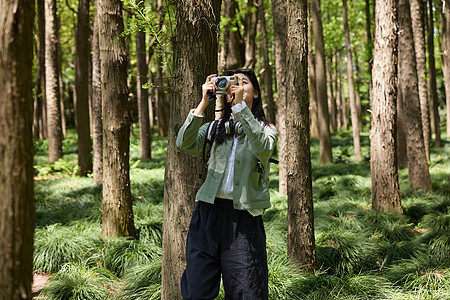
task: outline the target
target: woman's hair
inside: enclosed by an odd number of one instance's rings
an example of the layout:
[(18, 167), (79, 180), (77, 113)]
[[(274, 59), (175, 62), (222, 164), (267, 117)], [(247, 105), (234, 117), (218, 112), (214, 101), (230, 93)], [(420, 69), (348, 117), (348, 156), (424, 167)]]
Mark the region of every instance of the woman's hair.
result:
[[(264, 112), (262, 103), (260, 86), (257, 77), (252, 69), (240, 69), (236, 70), (226, 71), (226, 76), (231, 76), (238, 73), (246, 75), (249, 79), (254, 89), (257, 91), (258, 97), (254, 98), (251, 110), (253, 114), (256, 119), (263, 122), (267, 125), (271, 124), (267, 120)], [(224, 101), (224, 114), (222, 120), (219, 125), (215, 140), (221, 145), (226, 139), (225, 124), (230, 119), (232, 111), (231, 108), (231, 103)]]

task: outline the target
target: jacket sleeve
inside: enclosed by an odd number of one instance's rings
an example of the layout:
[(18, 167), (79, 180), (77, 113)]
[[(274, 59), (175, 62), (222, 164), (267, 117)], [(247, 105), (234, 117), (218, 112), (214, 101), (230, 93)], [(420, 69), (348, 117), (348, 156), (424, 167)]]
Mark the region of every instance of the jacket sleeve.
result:
[(272, 155), (277, 143), (278, 139), (278, 131), (274, 125), (261, 126), (261, 124), (253, 115), (251, 111), (248, 107), (246, 107), (240, 111), (235, 113), (238, 119), (241, 123), (244, 131), (248, 138), (250, 144), (252, 148), (252, 151), (256, 158), (260, 160), (264, 168), (267, 166), (269, 160)]
[(205, 137), (208, 124), (203, 124), (203, 117), (196, 116), (191, 111), (185, 121), (183, 125), (180, 129), (178, 133), (176, 143), (177, 147), (186, 152), (194, 156), (199, 157), (203, 157), (203, 146), (205, 142)]

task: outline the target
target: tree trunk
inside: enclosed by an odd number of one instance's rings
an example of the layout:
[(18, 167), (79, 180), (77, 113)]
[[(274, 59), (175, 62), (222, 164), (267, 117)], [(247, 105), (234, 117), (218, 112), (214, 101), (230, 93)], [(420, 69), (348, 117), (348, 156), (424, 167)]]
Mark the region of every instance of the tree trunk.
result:
[(93, 56), (92, 55), (93, 66), (92, 71), (93, 75), (92, 86), (93, 92), (92, 103), (93, 111), (92, 115), (93, 151), (93, 176), (94, 184), (99, 185), (103, 183), (103, 142), (102, 109), (101, 77), (101, 67), (99, 41), (99, 18), (98, 1), (95, 6), (94, 22), (94, 26), (92, 42)]
[(343, 19), (345, 35), (346, 50), (347, 56), (347, 67), (348, 85), (350, 102), (352, 127), (355, 161), (360, 161), (362, 158), (359, 130), (358, 107), (356, 101), (354, 87), (353, 70), (351, 48), (349, 32), (347, 13), (347, 0), (343, 0)]
[(34, 109), (33, 124), (33, 133), (35, 138), (39, 138), (43, 139), (47, 136), (44, 133), (43, 114), (43, 110), (45, 99), (45, 13), (44, 0), (36, 0), (38, 17), (37, 26), (37, 36), (38, 36), (36, 48), (36, 73)]
[(335, 133), (337, 130), (337, 120), (336, 115), (337, 117), (336, 106), (336, 99), (334, 95), (333, 86), (333, 82), (334, 84), (332, 69), (331, 65), (333, 61), (332, 58), (332, 54), (329, 58), (329, 62), (327, 64), (327, 82), (328, 106), (330, 110), (330, 114), (329, 112), (330, 118), (331, 128)]
[(127, 77), (128, 59), (125, 42), (120, 36), (124, 29), (122, 10), (122, 0), (100, 0), (98, 9), (99, 23), (99, 39), (102, 76), (101, 80), (102, 86), (103, 142), (103, 190), (102, 213), (102, 233), (103, 237), (127, 236), (134, 237), (135, 233), (129, 173), (129, 151), (130, 121), (128, 107), (128, 96)]
[(429, 65), (429, 90), (431, 113), (431, 129), (435, 136), (435, 147), (439, 148), (442, 147), (441, 137), (439, 123), (440, 125), (440, 120), (438, 110), (437, 96), (436, 73), (435, 65), (434, 46), (434, 32), (433, 9), (433, 0), (428, 0), (429, 13), (428, 24), (428, 33), (427, 37)]
[(340, 60), (340, 56), (338, 52), (336, 52), (335, 55), (335, 74), (334, 78), (335, 80), (336, 102), (336, 118), (338, 131), (342, 129), (343, 125), (342, 108), (342, 100), (341, 85)]
[[(400, 86), (398, 86), (397, 93), (397, 146), (398, 168), (403, 169), (408, 167), (407, 147), (406, 138), (406, 121), (405, 112), (402, 93)], [(398, 70), (398, 78), (402, 77), (401, 76), (401, 70)]]
[[(166, 300), (174, 300), (181, 299), (180, 288), (180, 279), (185, 266), (185, 251), (186, 239), (190, 220), (195, 204), (195, 195), (205, 178), (206, 172), (201, 160), (182, 152), (176, 146), (176, 136), (190, 110), (198, 104), (201, 98), (201, 89), (207, 75), (217, 73), (218, 51), (218, 43), (221, 1), (201, 0), (199, 6), (205, 9), (199, 9), (185, 1), (177, 1), (177, 9), (175, 37), (174, 41), (173, 76), (178, 79), (174, 81), (170, 111), (170, 121), (167, 152), (167, 162), (164, 183), (163, 251), (162, 262), (162, 286), (161, 299)], [(211, 110), (210, 116), (214, 115)]]
[(258, 3), (259, 20), (262, 33), (262, 42), (263, 48), (264, 64), (265, 86), (267, 107), (266, 110), (268, 119), (271, 123), (275, 124), (276, 112), (276, 108), (273, 96), (272, 66), (270, 66), (269, 55), (269, 43), (267, 33), (266, 23), (265, 18), (264, 4), (264, 0), (259, 0)]
[(424, 22), (424, 15), (426, 7), (426, 2), (422, 0), (411, 0), (411, 18), (414, 40), (415, 53), (416, 55), (418, 84), (420, 103), (421, 115), (421, 119), (423, 130), (424, 141), (427, 159), (428, 161), (430, 158), (430, 124), (429, 120), (428, 97), (426, 74), (426, 60), (425, 45)]
[(257, 10), (255, 9), (254, 0), (247, 0), (247, 9), (244, 22), (246, 42), (245, 51), (245, 61), (244, 68), (254, 68), (256, 61), (255, 55), (256, 47), (256, 41), (255, 43), (257, 25), (258, 21)]
[[(242, 39), (239, 32), (238, 27), (233, 23), (236, 18), (236, 11), (238, 8), (238, 3), (234, 0), (224, 0), (223, 3), (222, 16), (227, 22), (223, 29), (221, 33), (222, 37), (222, 41), (221, 46), (219, 64), (219, 71), (223, 72), (230, 69), (236, 69), (243, 66), (243, 61), (242, 57), (244, 53), (242, 50), (243, 46)], [(238, 30), (231, 30), (232, 27), (236, 28)]]
[(320, 0), (312, 0), (311, 3), (313, 22), (313, 27), (315, 46), (316, 53), (315, 58), (316, 84), (316, 90), (318, 109), (318, 123), (320, 146), (320, 163), (332, 163), (332, 149), (330, 129), (329, 118), (329, 114), (327, 100), (327, 95), (326, 68), (324, 46), (323, 35), (323, 31), (320, 7)]
[[(444, 77), (445, 90), (446, 100), (446, 113), (447, 117), (446, 124), (446, 129), (447, 139), (450, 139), (450, 39), (447, 34), (450, 34), (450, 6), (447, 1), (444, 8), (443, 1), (440, 1), (440, 9), (439, 7), (440, 15), (440, 21), (442, 41), (442, 48), (443, 50), (441, 55), (442, 69)], [(446, 9), (446, 15), (443, 13)]]
[(359, 66), (358, 51), (356, 47), (352, 50), (354, 51), (355, 63), (355, 78), (356, 76), (355, 82), (356, 86), (355, 87), (356, 89), (355, 98), (357, 106), (358, 123), (359, 131), (362, 132), (363, 130), (363, 111), (361, 103), (360, 88), (360, 83)]
[[(145, 31), (139, 31), (136, 33), (136, 37), (137, 81), (137, 98), (138, 102), (139, 124), (140, 131), (141, 153), (141, 159), (151, 159), (151, 138), (149, 117), (148, 94), (148, 89), (142, 87), (143, 84), (147, 83), (146, 39)], [(142, 6), (143, 2), (139, 5)]]
[(286, 113), (286, 74), (287, 70), (286, 61), (286, 51), (285, 53), (287, 24), (286, 15), (286, 2), (281, 0), (272, 0), (272, 6), (274, 33), (275, 59), (275, 63), (277, 95), (277, 127), (279, 131), (279, 182), (279, 190), (280, 194), (285, 195), (287, 194), (287, 148)]
[(288, 213), (287, 220), (288, 224), (287, 237), (288, 256), (295, 261), (300, 268), (305, 268), (312, 273), (316, 267), (316, 261), (314, 231), (314, 217), (312, 195), (311, 162), (310, 155), (310, 141), (307, 63), (308, 52), (307, 37), (307, 0), (298, 1), (288, 0), (286, 58), (288, 67), (286, 76), (287, 80), (287, 118), (286, 123), (289, 145), (288, 153), (289, 157), (288, 174)]
[(339, 82), (340, 102), (341, 113), (342, 123), (342, 127), (347, 130), (348, 130), (349, 126), (349, 118), (348, 107), (346, 101), (345, 95), (344, 94), (343, 81), (344, 79), (342, 73), (342, 56), (339, 52), (338, 58), (339, 56), (339, 65), (338, 69), (339, 75)]
[(371, 19), (370, 0), (365, 0), (365, 6), (366, 28), (365, 36), (366, 42), (366, 61), (368, 65), (369, 87), (369, 100), (371, 104), (372, 96), (373, 82), (372, 78), (373, 58), (373, 43), (371, 29)]
[(86, 176), (88, 172), (92, 171), (92, 162), (91, 153), (92, 147), (90, 135), (89, 101), (89, 54), (90, 50), (89, 45), (90, 26), (89, 13), (89, 0), (80, 0), (78, 7), (78, 17), (76, 37), (75, 82), (77, 100), (75, 108), (76, 110), (77, 125), (76, 127), (78, 135), (78, 164), (79, 168), (78, 175), (82, 176)]
[(396, 106), (397, 86), (396, 82), (397, 74), (397, 44), (398, 40), (397, 36), (398, 32), (397, 27), (397, 4), (396, 0), (378, 0), (375, 10), (375, 21), (377, 25), (375, 28), (374, 51), (373, 79), (372, 119), (370, 136), (371, 174), (372, 183), (371, 194), (372, 208), (378, 211), (391, 211), (402, 212), (398, 178), (396, 146)]
[(35, 10), (35, 1), (25, 1), (12, 0), (0, 2), (0, 139), (0, 252), (0, 300), (32, 299), (31, 288), (33, 277), (33, 240), (35, 215), (33, 181), (34, 172), (33, 167), (33, 137), (32, 133), (33, 119), (33, 77), (32, 73), (33, 57), (33, 34)]
[(319, 137), (318, 112), (316, 80), (315, 63), (315, 58), (313, 42), (313, 32), (310, 20), (311, 20), (310, 13), (311, 15), (311, 7), (308, 11), (308, 28), (311, 30), (308, 30), (308, 67), (310, 99), (310, 118), (311, 136), (314, 138)]
[(45, 69), (46, 75), (46, 94), (48, 118), (48, 143), (49, 161), (54, 162), (63, 157), (62, 148), (62, 137), (63, 137), (61, 125), (60, 91), (58, 73), (58, 53), (57, 48), (59, 43), (57, 31), (56, 14), (57, 16), (56, 5), (56, 0), (45, 0), (45, 59), (46, 65)]
[[(158, 116), (158, 130), (160, 136), (165, 137), (168, 135), (169, 117), (169, 103), (168, 96), (164, 88), (164, 71), (162, 65), (161, 53), (158, 53), (156, 62), (157, 66), (156, 73), (156, 80), (157, 84), (156, 91), (156, 96)], [(164, 12), (163, 7), (162, 0), (158, 0), (158, 7), (159, 21), (158, 30), (162, 30), (162, 26), (164, 21)]]
[(413, 37), (410, 13), (410, 8), (408, 0), (400, 0), (398, 9), (399, 21), (399, 64), (400, 72), (399, 85), (401, 89), (405, 111), (406, 127), (407, 154), (408, 158), (409, 179), (410, 185), (413, 189), (420, 189), (431, 190), (431, 181), (429, 173), (423, 137), (423, 132), (421, 120), (419, 92), (418, 87), (417, 71)]

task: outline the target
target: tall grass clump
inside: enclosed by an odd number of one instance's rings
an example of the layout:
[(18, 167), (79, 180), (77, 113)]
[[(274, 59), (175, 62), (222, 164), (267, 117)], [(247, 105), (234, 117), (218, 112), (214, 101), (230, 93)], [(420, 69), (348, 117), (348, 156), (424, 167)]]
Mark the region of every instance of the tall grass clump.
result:
[(104, 300), (113, 298), (110, 290), (113, 285), (116, 278), (105, 270), (98, 268), (89, 268), (83, 265), (72, 263), (63, 266), (61, 270), (53, 276), (51, 281), (49, 283), (42, 291), (42, 295), (48, 300)]
[(156, 259), (151, 262), (146, 264), (136, 266), (126, 271), (124, 275), (124, 286), (120, 293), (118, 293), (117, 298), (125, 300), (154, 300), (161, 298), (161, 259)]
[(60, 224), (54, 224), (43, 228), (37, 228), (35, 233), (34, 252), (34, 257), (33, 261), (35, 270), (46, 273), (55, 273), (65, 264), (74, 262), (79, 263), (85, 263), (89, 258), (97, 249), (100, 238), (100, 231), (93, 226), (84, 226), (80, 224), (69, 226), (63, 226)]

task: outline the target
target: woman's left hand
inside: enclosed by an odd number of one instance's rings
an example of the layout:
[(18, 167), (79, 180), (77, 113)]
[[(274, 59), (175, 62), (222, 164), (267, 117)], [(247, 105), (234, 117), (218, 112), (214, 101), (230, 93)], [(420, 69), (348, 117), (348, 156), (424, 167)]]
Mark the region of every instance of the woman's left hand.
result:
[(243, 85), (243, 78), (238, 75), (233, 75), (238, 79), (238, 83), (232, 84), (229, 89), (229, 93), (227, 95), (227, 101), (233, 105), (231, 106), (233, 106), (239, 103), (242, 103), (243, 99), (244, 88)]

